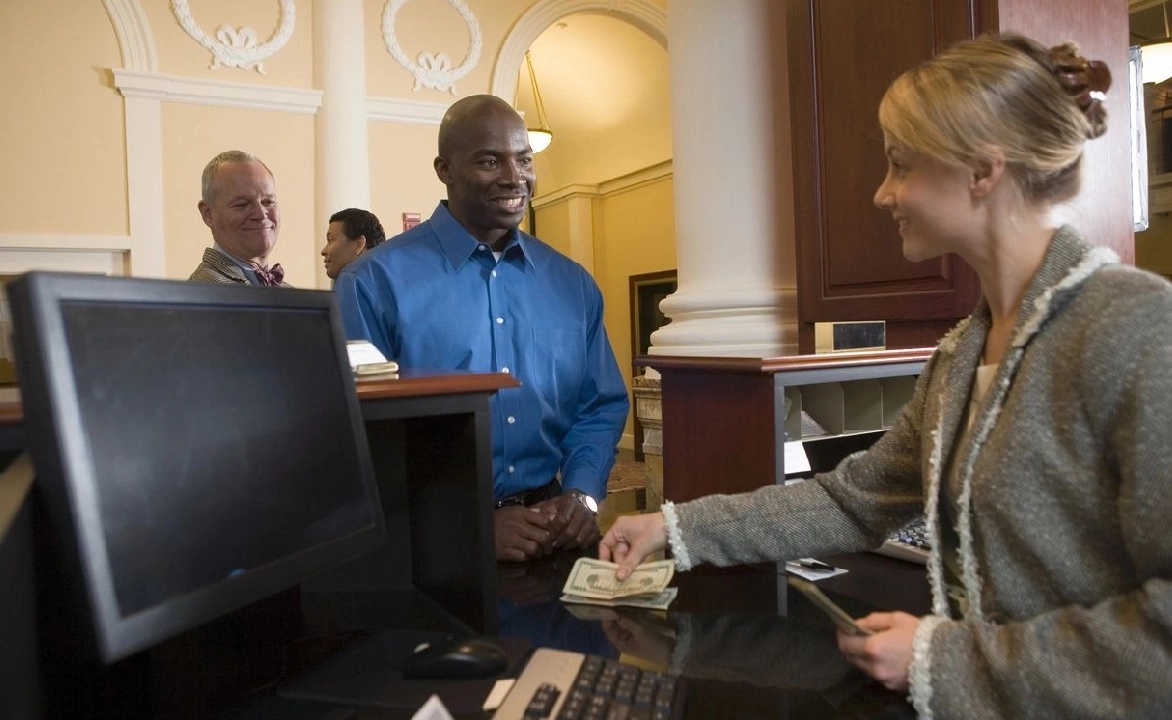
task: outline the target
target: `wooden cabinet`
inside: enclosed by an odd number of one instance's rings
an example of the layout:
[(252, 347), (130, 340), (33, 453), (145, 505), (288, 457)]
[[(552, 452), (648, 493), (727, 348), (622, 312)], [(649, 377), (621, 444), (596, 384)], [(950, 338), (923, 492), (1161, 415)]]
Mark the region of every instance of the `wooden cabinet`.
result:
[(1086, 56), (1107, 61), (1116, 80), (1107, 107), (1112, 122), (1107, 135), (1087, 145), (1083, 197), (1071, 206), (1067, 217), (1096, 242), (1114, 247), (1127, 261), (1132, 259), (1129, 138), (1127, 79), (1128, 13), (1125, 4), (1083, 0), (1046, 3), (1026, 0), (787, 0), (784, 20), (788, 41), (788, 96), (776, 100), (788, 103), (792, 137), (801, 353), (813, 352), (815, 321), (886, 320), (888, 348), (931, 346), (955, 321), (969, 313), (980, 292), (974, 271), (954, 255), (914, 264), (903, 259), (900, 237), (889, 215), (875, 208), (871, 200), (885, 173), (883, 139), (877, 120), (878, 104), (889, 83), (904, 71), (957, 41), (988, 31), (1016, 30), (1051, 45), (1074, 37)]
[[(661, 374), (663, 431), (663, 496), (678, 503), (708, 494), (742, 492), (782, 481), (796, 469), (786, 465), (785, 441), (790, 440), (812, 445), (832, 441), (844, 453), (869, 445), (894, 419), (911, 394), (914, 382), (931, 353), (928, 349), (758, 359), (644, 356), (639, 363), (653, 365)], [(828, 432), (811, 438), (800, 430), (803, 409)], [(811, 447), (811, 461), (835, 463), (817, 448)]]

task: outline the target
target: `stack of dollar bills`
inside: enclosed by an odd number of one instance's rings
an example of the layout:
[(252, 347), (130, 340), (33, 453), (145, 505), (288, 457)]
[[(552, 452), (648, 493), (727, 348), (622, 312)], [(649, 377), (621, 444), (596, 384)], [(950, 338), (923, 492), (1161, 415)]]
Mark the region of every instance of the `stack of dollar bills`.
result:
[(676, 596), (677, 588), (667, 586), (674, 574), (674, 561), (666, 560), (643, 563), (637, 567), (628, 578), (621, 582), (616, 579), (617, 564), (581, 556), (576, 562), (568, 576), (561, 598), (562, 602), (598, 605), (611, 607), (620, 606), (665, 610)]

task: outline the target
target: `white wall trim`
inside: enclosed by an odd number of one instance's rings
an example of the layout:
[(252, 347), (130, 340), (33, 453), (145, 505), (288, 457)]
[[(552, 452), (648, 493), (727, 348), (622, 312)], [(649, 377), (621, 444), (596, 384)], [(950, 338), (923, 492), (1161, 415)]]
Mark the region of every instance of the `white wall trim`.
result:
[(130, 235), (92, 235), (0, 233), (0, 248), (7, 250), (51, 250), (120, 252), (133, 250), (134, 244)]
[(128, 69), (153, 72), (158, 70), (158, 61), (156, 49), (148, 21), (138, 0), (102, 0), (116, 36), (121, 54), (123, 66)]
[(517, 76), (524, 60), (525, 52), (541, 33), (562, 17), (577, 13), (587, 13), (607, 15), (624, 21), (644, 32), (667, 50), (667, 12), (646, 0), (625, 0), (619, 3), (612, 0), (541, 0), (522, 15), (506, 38), (498, 55), (489, 91), (512, 104), (515, 98)]
[(115, 86), (123, 96), (204, 105), (285, 112), (299, 114), (315, 114), (322, 105), (322, 91), (304, 89), (181, 77), (155, 72), (147, 72), (125, 69), (114, 69)]
[(646, 167), (619, 177), (604, 181), (599, 184), (599, 191), (604, 197), (608, 197), (625, 192), (636, 190), (651, 184), (658, 183), (673, 176), (673, 163), (671, 159)]
[(639, 189), (651, 184), (661, 182), (672, 177), (673, 173), (672, 161), (668, 160), (636, 171), (631, 173), (596, 184), (572, 184), (532, 199), (532, 204), (535, 209), (540, 209), (579, 198), (604, 199), (627, 192)]
[(367, 96), (367, 117), (372, 120), (410, 124), (433, 125), (438, 126), (449, 105), (443, 103), (373, 96)]
[(601, 197), (598, 184), (572, 184), (532, 199), (531, 204), (536, 209), (541, 209), (578, 198), (596, 199)]

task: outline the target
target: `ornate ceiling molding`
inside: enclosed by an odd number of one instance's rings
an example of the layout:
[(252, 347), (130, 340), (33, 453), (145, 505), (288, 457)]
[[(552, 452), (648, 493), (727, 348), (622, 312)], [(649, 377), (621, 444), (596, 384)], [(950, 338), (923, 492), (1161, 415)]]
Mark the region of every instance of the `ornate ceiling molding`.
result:
[(256, 69), (259, 74), (265, 74), (262, 61), (278, 52), (287, 42), (294, 32), (296, 20), (295, 0), (278, 0), (280, 8), (280, 20), (276, 31), (266, 43), (258, 44), (256, 31), (246, 26), (236, 28), (220, 25), (216, 30), (214, 38), (207, 35), (194, 19), (187, 0), (171, 0), (172, 9), (183, 30), (193, 39), (212, 53), (214, 60), (209, 69), (215, 70), (222, 66), (244, 69)]
[(103, 0), (103, 4), (112, 24), (117, 40), (122, 58), (123, 68), (145, 71), (156, 71), (158, 67), (158, 60), (153, 38), (146, 16), (138, 0)]
[(382, 32), (385, 46), (394, 59), (415, 77), (413, 91), (418, 92), (423, 86), (456, 94), (455, 82), (465, 77), (477, 66), (482, 50), (482, 37), (478, 22), (472, 12), (462, 0), (446, 0), (460, 15), (468, 27), (470, 43), (468, 53), (460, 66), (453, 68), (451, 59), (444, 52), (432, 53), (421, 51), (417, 57), (418, 62), (412, 61), (398, 44), (394, 28), (395, 19), (399, 10), (410, 0), (389, 0), (384, 7), (382, 22)]
[(543, 32), (561, 18), (578, 13), (595, 13), (614, 17), (630, 24), (643, 32), (667, 49), (667, 20), (665, 11), (647, 0), (541, 0), (522, 15), (506, 38), (498, 55), (490, 89), (491, 93), (511, 103), (515, 100), (517, 78), (523, 63), (525, 52)]

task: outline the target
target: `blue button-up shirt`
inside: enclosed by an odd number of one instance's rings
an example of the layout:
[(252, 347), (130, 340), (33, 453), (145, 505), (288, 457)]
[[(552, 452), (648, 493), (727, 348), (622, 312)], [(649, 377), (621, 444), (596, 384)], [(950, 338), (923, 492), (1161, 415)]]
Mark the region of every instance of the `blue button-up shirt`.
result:
[(606, 482), (629, 409), (629, 399), (603, 324), (603, 303), (599, 288), (584, 268), (535, 238), (514, 229), (498, 261), (489, 246), (473, 238), (441, 203), (428, 221), (358, 257), (344, 269), (335, 282), (348, 339), (367, 339), (403, 368), (508, 372), (521, 381), (521, 387), (502, 390), (491, 399), (494, 493), (497, 499), (546, 484), (560, 471), (564, 488), (578, 489), (599, 500), (606, 496)]

